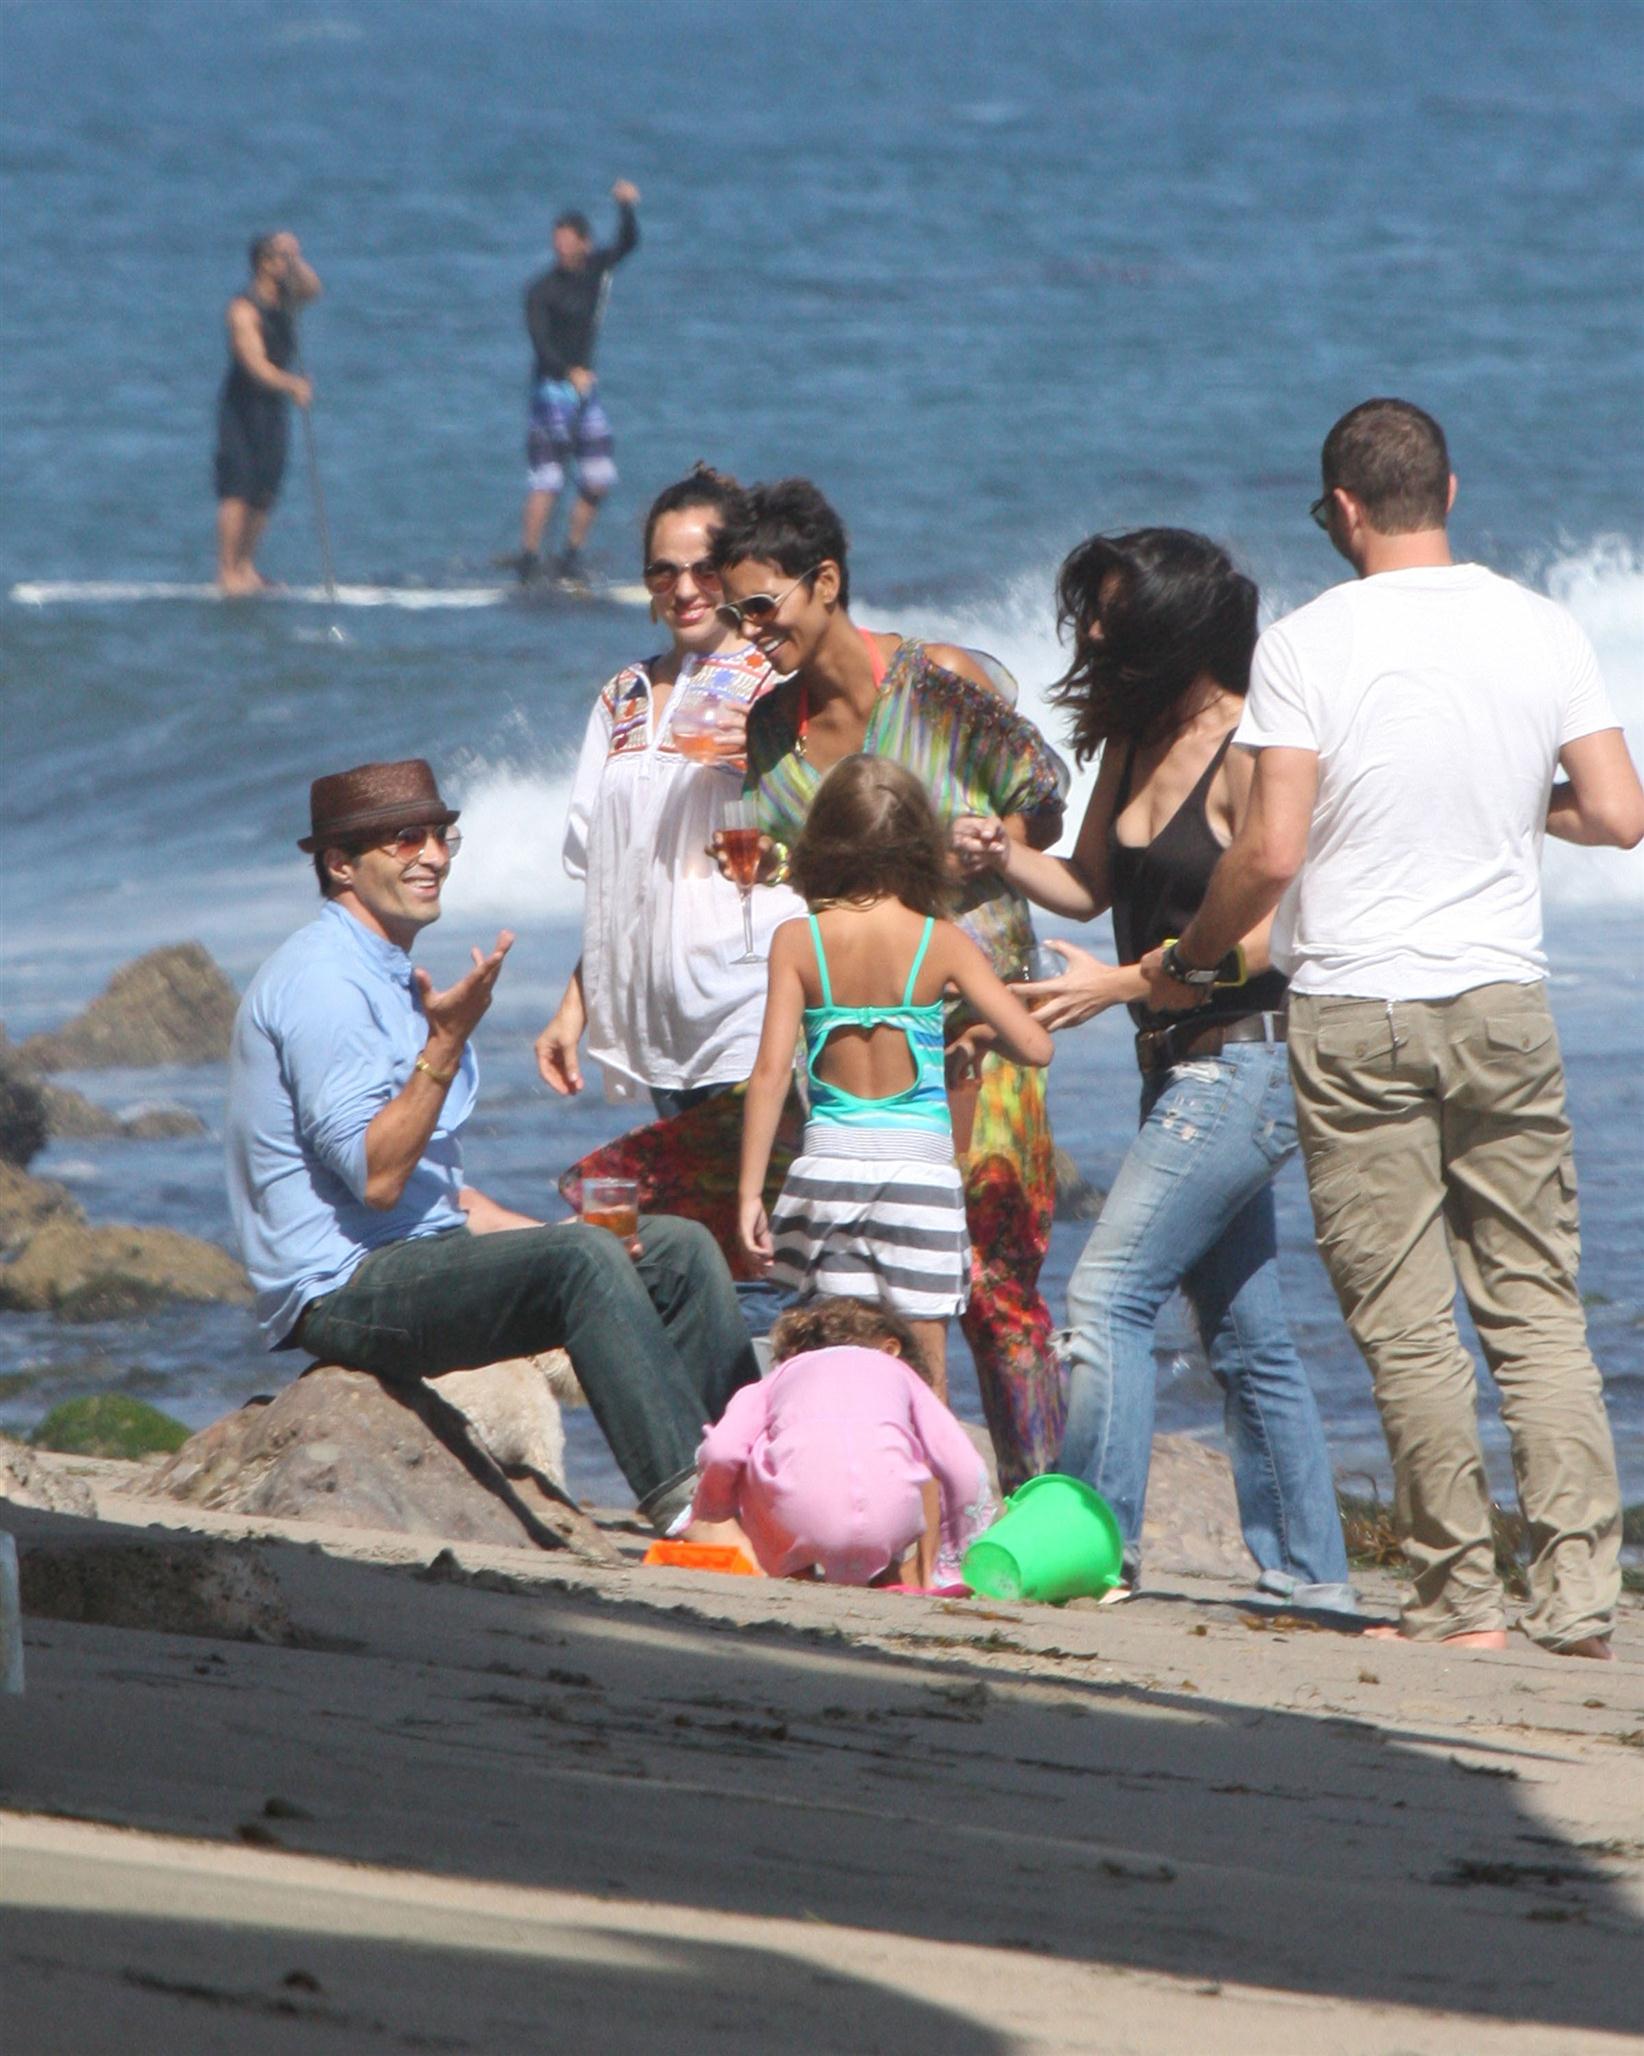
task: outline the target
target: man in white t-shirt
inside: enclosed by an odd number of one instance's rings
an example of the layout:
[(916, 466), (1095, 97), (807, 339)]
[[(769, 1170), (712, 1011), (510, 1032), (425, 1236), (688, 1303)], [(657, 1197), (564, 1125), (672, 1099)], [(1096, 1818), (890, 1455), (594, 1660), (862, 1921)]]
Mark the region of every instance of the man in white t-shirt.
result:
[(1249, 813), (1185, 934), (1145, 963), (1158, 1004), (1182, 1008), (1202, 1000), (1221, 957), (1277, 903), (1272, 954), (1291, 979), (1289, 1035), (1300, 1131), (1320, 1248), (1351, 1331), (1369, 1362), (1395, 1474), (1395, 1518), (1415, 1579), (1399, 1632), (1411, 1638), (1502, 1648), (1506, 1621), (1475, 1414), (1475, 1369), (1453, 1317), (1458, 1278), (1499, 1390), (1529, 1542), (1527, 1634), (1555, 1652), (1606, 1658), (1619, 1585), (1620, 1497), (1611, 1438), (1576, 1283), (1579, 1237), (1571, 1138), (1541, 942), (1540, 859), (1543, 835), (1630, 848), (1644, 838), (1644, 794), (1582, 629), (1556, 604), (1478, 566), (1452, 562), (1445, 523), (1456, 491), (1441, 427), (1418, 407), (1381, 398), (1352, 409), (1325, 439), (1316, 519), (1357, 574), (1263, 634), (1236, 742), (1258, 753)]

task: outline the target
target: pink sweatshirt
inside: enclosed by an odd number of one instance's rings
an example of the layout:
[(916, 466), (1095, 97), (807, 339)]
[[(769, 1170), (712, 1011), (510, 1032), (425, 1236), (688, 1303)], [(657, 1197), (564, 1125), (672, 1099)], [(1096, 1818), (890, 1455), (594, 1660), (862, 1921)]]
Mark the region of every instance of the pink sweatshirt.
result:
[(940, 1492), (942, 1539), (937, 1582), (953, 1582), (964, 1547), (997, 1515), (984, 1462), (952, 1413), (898, 1357), (853, 1345), (820, 1350), (790, 1358), (766, 1379), (739, 1389), (700, 1447), (694, 1513), (699, 1519), (739, 1519), (765, 1572), (781, 1577), (819, 1564), (828, 1582), (866, 1585), (909, 1550), (925, 1530), (921, 1485), (934, 1478)]

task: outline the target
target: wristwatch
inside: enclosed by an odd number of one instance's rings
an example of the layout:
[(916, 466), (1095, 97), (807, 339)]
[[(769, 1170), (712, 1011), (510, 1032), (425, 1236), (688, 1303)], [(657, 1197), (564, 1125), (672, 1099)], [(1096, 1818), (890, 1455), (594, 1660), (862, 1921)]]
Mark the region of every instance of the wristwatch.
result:
[(1221, 969), (1220, 964), (1204, 967), (1189, 964), (1181, 955), (1178, 938), (1171, 938), (1164, 945), (1160, 966), (1168, 977), (1186, 986), (1199, 990), (1207, 990), (1217, 983)]

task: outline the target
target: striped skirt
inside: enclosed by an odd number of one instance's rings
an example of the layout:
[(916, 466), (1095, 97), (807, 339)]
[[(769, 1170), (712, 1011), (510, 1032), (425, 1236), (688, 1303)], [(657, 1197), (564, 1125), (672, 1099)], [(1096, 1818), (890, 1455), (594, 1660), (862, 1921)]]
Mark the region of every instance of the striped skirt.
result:
[(802, 1152), (792, 1163), (770, 1220), (774, 1250), (773, 1279), (807, 1298), (822, 1295), (855, 1297), (886, 1306), (908, 1320), (944, 1319), (964, 1311), (969, 1295), (970, 1255), (963, 1182), (954, 1158), (951, 1136), (919, 1129), (857, 1128), (813, 1122), (806, 1127)]

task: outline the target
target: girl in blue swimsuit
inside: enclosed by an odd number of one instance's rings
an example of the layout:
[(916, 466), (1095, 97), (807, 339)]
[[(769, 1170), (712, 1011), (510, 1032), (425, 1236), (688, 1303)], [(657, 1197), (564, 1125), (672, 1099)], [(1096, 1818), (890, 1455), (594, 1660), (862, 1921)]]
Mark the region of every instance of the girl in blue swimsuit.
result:
[[(807, 919), (785, 922), (773, 935), (762, 1040), (746, 1098), (738, 1209), (741, 1241), (749, 1262), (807, 1298), (830, 1294), (880, 1303), (912, 1323), (942, 1396), (946, 1321), (967, 1304), (970, 1252), (944, 1072), (946, 996), (951, 995), (995, 1032), (998, 1047), (1019, 1064), (1047, 1064), (1052, 1039), (995, 975), (982, 952), (945, 915), (952, 891), (944, 838), (925, 790), (910, 772), (886, 757), (854, 756), (836, 764), (818, 791), (791, 857), (791, 880), (811, 908)], [(802, 1033), (810, 1105), (804, 1141), (769, 1220), (761, 1196), (773, 1137)]]

